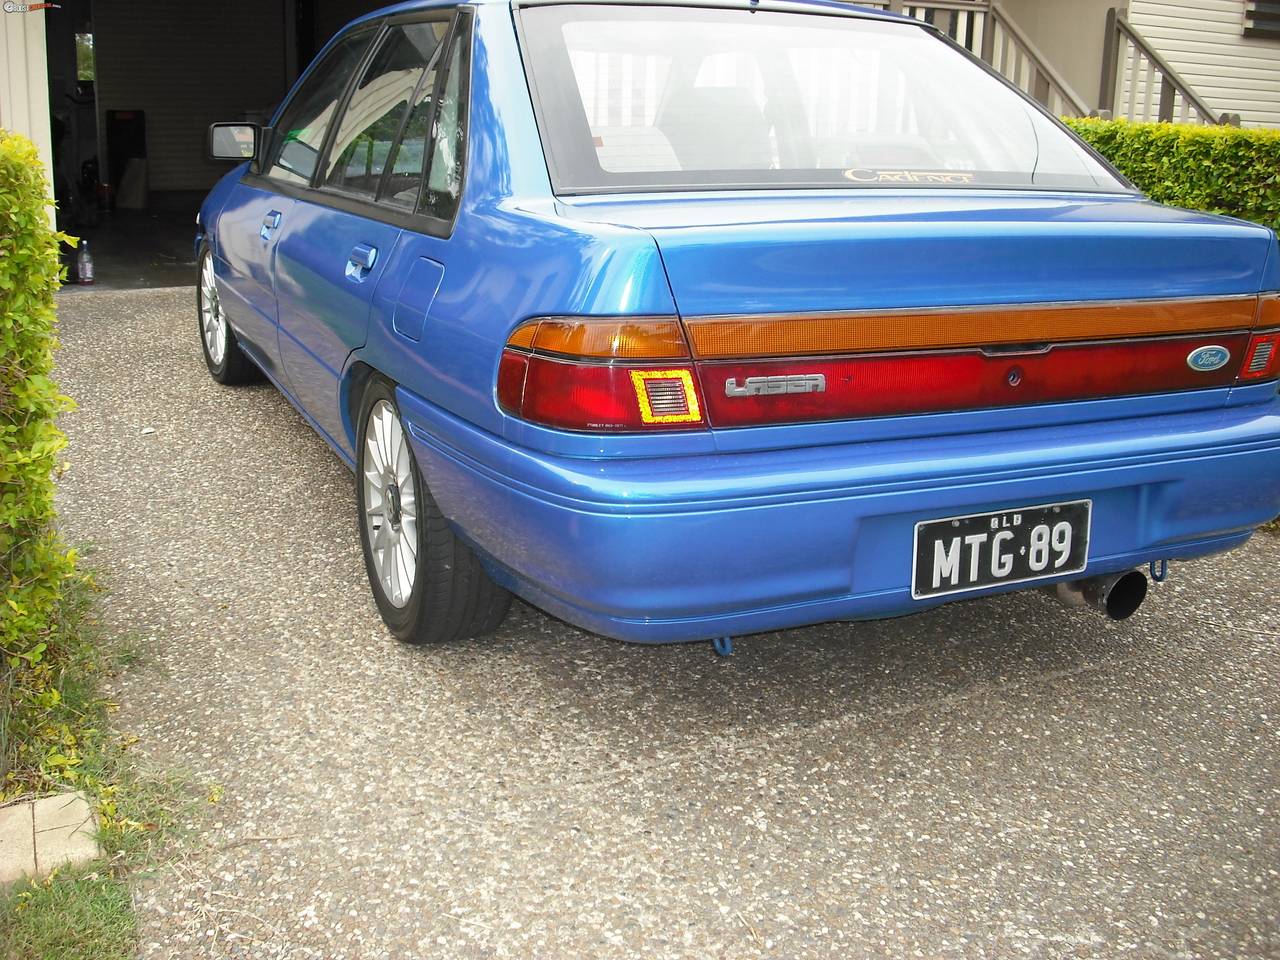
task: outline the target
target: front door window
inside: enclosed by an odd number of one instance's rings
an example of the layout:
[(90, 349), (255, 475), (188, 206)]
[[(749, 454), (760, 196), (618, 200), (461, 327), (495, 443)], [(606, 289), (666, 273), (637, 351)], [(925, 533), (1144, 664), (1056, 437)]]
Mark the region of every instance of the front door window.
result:
[(362, 58), (376, 31), (364, 30), (340, 40), (311, 71), (286, 106), (275, 124), (275, 138), (263, 168), (268, 177), (295, 184), (309, 185), (316, 168), (318, 156), (329, 124), (349, 79)]

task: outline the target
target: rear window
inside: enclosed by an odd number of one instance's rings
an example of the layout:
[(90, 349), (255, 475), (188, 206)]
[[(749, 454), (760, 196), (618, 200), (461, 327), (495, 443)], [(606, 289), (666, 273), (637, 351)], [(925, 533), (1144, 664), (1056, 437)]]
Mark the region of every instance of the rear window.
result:
[(740, 187), (1036, 188), (1117, 192), (1129, 189), (1031, 102), (926, 29), (914, 25), (850, 17), (655, 6), (559, 5), (524, 8), (520, 14), (526, 61), (544, 148), (558, 194), (654, 189), (712, 189)]

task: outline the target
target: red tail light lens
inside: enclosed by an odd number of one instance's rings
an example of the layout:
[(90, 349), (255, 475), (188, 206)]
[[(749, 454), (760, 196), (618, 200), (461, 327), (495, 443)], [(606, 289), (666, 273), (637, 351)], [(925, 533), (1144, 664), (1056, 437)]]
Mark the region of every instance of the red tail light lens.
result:
[(1272, 331), (1253, 335), (1245, 352), (1244, 361), (1239, 372), (1239, 380), (1260, 380), (1276, 377), (1280, 369), (1280, 331)]
[(1226, 363), (1207, 371), (1188, 366), (1189, 354), (1210, 344), (1224, 349), (1231, 356), (1240, 356), (1249, 340), (1244, 332), (1212, 338), (1180, 338), (1059, 345), (1028, 353), (990, 354), (975, 350), (773, 361), (704, 363), (700, 366), (711, 421), (716, 427), (901, 415), (1053, 402), (1227, 386), (1235, 380), (1234, 367)]
[(671, 319), (556, 319), (527, 322), (510, 336), (500, 363), (497, 388), (498, 402), (507, 413), (535, 423), (563, 429), (590, 431), (644, 431), (706, 428), (704, 407), (679, 321)]

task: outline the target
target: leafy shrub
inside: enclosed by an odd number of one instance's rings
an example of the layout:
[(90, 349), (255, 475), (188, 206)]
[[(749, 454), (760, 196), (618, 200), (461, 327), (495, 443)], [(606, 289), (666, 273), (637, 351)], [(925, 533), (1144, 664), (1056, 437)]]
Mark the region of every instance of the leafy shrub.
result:
[(1074, 118), (1063, 121), (1114, 165), (1153, 200), (1167, 204), (1230, 215), (1280, 230), (1280, 130), (1154, 123)]
[(53, 296), (62, 278), (57, 242), (69, 239), (51, 230), (46, 212), (47, 186), (35, 146), (25, 138), (0, 129), (0, 572), (6, 595), (0, 606), (0, 679), (3, 683), (0, 771), (9, 777), (0, 781), (0, 795), (14, 787), (12, 765), (56, 776), (58, 766), (73, 762), (62, 745), (63, 731), (46, 729), (59, 704), (59, 627), (65, 586), (74, 573), (75, 553), (65, 548), (54, 527), (54, 480), (60, 468), (57, 455), (66, 442), (54, 419), (73, 406), (50, 379), (53, 363), (55, 310)]

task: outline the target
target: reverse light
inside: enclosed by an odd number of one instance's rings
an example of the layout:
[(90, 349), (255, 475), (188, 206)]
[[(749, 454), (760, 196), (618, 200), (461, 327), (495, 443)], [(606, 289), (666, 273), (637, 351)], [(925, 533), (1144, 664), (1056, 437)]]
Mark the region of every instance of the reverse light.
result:
[(1274, 330), (1253, 335), (1245, 352), (1238, 378), (1242, 380), (1275, 378), (1280, 370), (1280, 331)]
[(499, 366), (497, 396), (500, 406), (509, 414), (531, 422), (562, 429), (592, 431), (642, 431), (705, 428), (704, 408), (689, 352), (679, 321), (672, 318), (551, 318), (529, 321), (516, 329), (508, 339)]
[(640, 370), (632, 369), (630, 374), (639, 405), (642, 420), (646, 423), (685, 423), (700, 422), (702, 418), (691, 373), (685, 369), (663, 370)]

